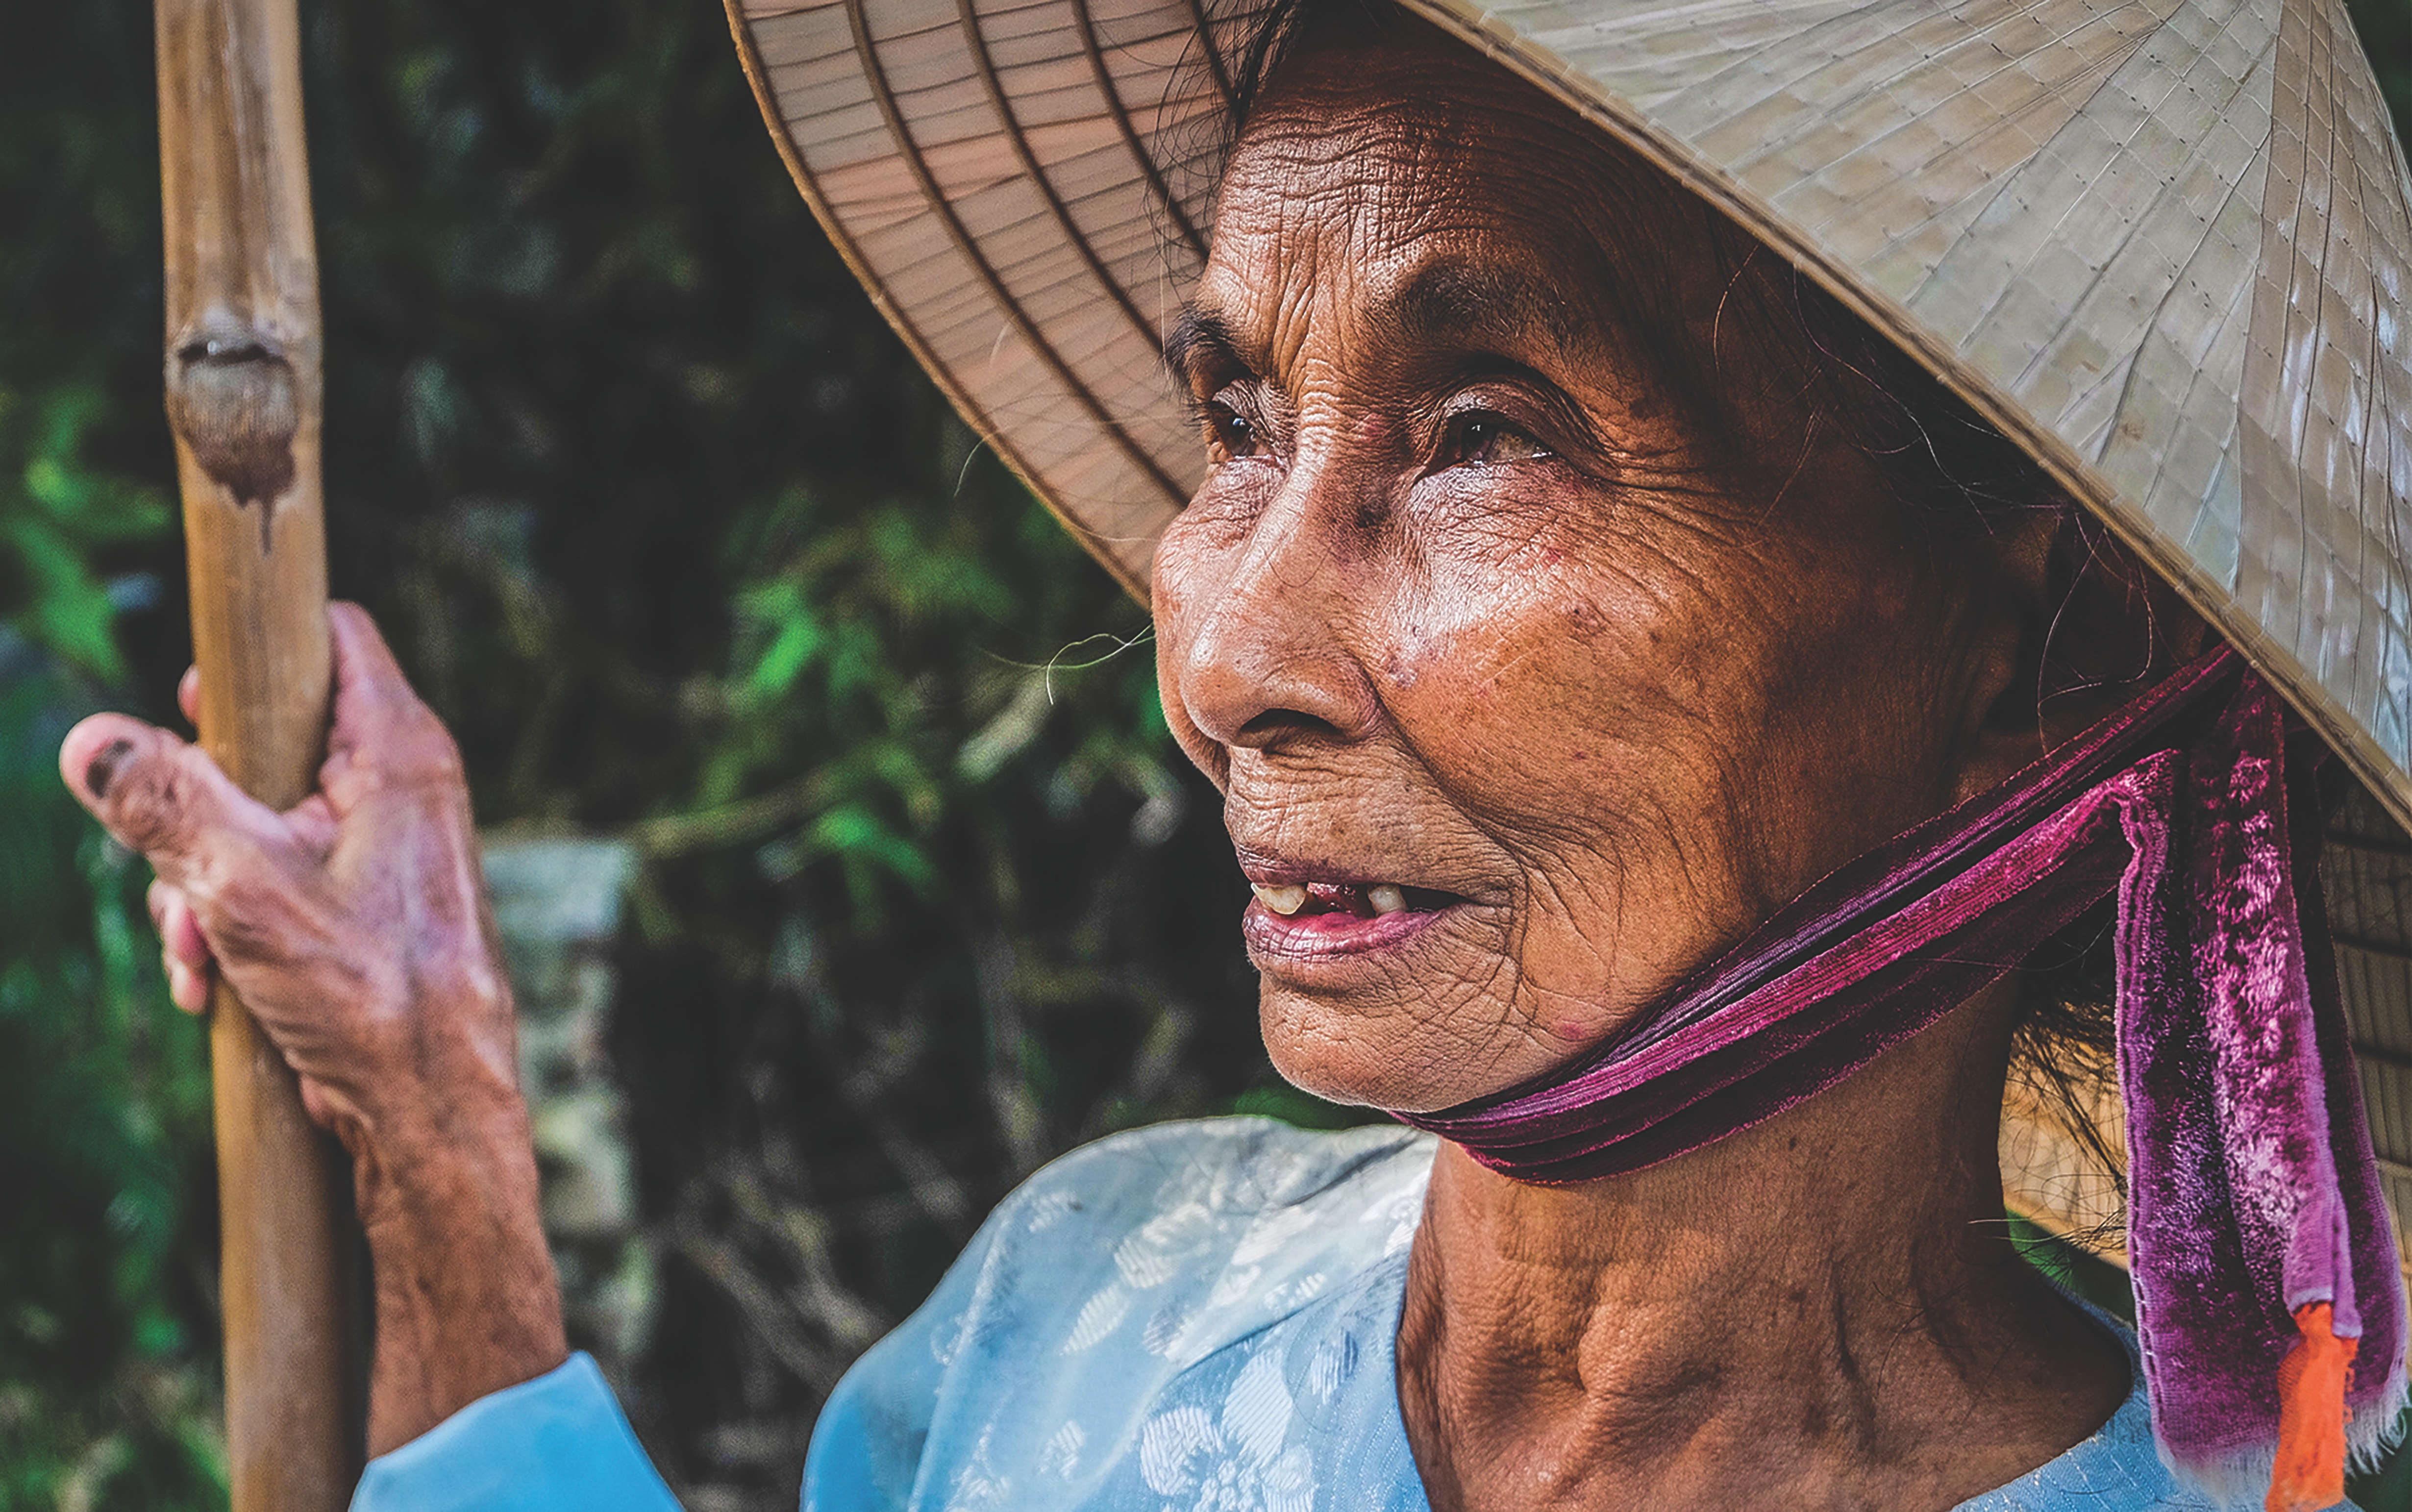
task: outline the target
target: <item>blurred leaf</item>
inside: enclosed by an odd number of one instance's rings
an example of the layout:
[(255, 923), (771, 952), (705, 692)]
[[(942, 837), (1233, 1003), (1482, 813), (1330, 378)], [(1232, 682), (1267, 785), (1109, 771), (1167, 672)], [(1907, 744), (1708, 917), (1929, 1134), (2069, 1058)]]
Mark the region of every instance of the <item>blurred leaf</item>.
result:
[(101, 391), (73, 383), (30, 396), (0, 386), (0, 554), (10, 558), (10, 569), (0, 576), (12, 589), (0, 607), (20, 630), (84, 670), (113, 681), (126, 671), (115, 637), (116, 609), (99, 579), (96, 557), (106, 546), (162, 537), (171, 518), (159, 490), (93, 465), (84, 457), (86, 436), (107, 407)]

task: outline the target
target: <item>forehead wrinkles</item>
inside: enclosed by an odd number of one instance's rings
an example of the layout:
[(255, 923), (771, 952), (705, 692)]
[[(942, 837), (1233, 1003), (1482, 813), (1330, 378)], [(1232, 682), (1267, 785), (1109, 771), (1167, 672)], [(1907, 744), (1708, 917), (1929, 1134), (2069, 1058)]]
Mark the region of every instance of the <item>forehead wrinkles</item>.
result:
[(1243, 140), (1225, 177), (1207, 283), (1239, 324), (1234, 332), (1257, 366), (1270, 373), (1298, 360), (1313, 328), (1358, 309), (1388, 281), (1385, 269), (1416, 241), (1422, 185), (1432, 179), (1436, 144), (1430, 123), (1358, 109), (1335, 116), (1270, 107)]
[(1269, 101), (1251, 123), (1227, 169), (1205, 301), (1231, 317), (1232, 332), (1258, 370), (1271, 374), (1300, 359), (1315, 327), (1377, 316), (1383, 331), (1415, 341), (1509, 334), (1502, 327), (1521, 327), (1583, 362), (1619, 357), (1623, 323), (1600, 298), (1619, 276), (1612, 254), (1616, 215), (1619, 185), (1596, 145), (1569, 137), (1539, 99), (1458, 74), (1419, 90), (1376, 67), (1343, 85), (1289, 90)]

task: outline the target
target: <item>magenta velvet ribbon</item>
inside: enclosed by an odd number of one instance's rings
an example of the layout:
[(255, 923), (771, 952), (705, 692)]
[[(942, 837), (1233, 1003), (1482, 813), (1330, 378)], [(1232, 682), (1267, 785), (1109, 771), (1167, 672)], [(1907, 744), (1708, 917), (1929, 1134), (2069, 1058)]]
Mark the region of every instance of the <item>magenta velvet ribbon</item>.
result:
[(2343, 1018), (2316, 864), (2321, 816), (2309, 782), (2323, 752), (2242, 660), (2223, 648), (2192, 664), (2044, 760), (1827, 876), (1643, 1016), (1635, 1030), (1537, 1081), (1434, 1114), (1396, 1116), (1458, 1143), (1483, 1165), (1522, 1180), (1555, 1184), (1626, 1173), (1682, 1154), (1774, 1116), (1848, 1076), (2003, 976), (2115, 891), (2118, 1072), (2127, 1117), (2129, 1244), (2145, 1374), (2164, 1458), (2199, 1484), (2219, 1489), (2265, 1468), (2278, 1431), (2278, 1366), (2298, 1336), (2291, 1314), (2308, 1301), (2331, 1302), (2337, 1337), (2362, 1339), (2351, 1402), (2357, 1449), (2372, 1449), (2405, 1398), (2405, 1297)]

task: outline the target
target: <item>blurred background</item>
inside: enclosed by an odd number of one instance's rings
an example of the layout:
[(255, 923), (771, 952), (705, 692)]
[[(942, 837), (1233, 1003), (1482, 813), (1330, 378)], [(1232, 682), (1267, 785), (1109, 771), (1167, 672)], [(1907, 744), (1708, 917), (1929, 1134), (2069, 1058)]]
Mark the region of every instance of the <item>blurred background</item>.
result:
[[(695, 1512), (790, 1512), (816, 1408), (852, 1356), (913, 1307), (1002, 1192), (1071, 1144), (1149, 1120), (1238, 1109), (1325, 1123), (1343, 1115), (1281, 1087), (1264, 1060), (1233, 922), (1244, 898), (1208, 789), (1172, 748), (1155, 701), (1145, 619), (953, 418), (859, 292), (787, 180), (710, 0), (303, 0), (304, 57), (327, 330), (327, 482), (334, 589), (369, 606), (465, 751), (526, 1030), (523, 1055), (574, 1337), (600, 1357), (663, 1470)], [(0, 50), (0, 1508), (222, 1508), (205, 1032), (169, 1007), (140, 894), (148, 875), (84, 822), (53, 776), (57, 736), (103, 705), (166, 721), (188, 649), (171, 454), (161, 414), (158, 195), (150, 8), (135, 0), (7, 4)], [(2412, 93), (2412, 4), (2358, 0), (2354, 9), (2403, 129)]]

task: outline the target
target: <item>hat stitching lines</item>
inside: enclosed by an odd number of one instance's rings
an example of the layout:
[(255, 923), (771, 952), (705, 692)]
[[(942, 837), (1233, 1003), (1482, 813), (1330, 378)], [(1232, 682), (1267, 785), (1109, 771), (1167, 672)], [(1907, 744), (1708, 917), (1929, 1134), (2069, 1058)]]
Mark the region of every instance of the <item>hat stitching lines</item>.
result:
[(958, 16), (974, 62), (1010, 145), (1024, 172), (1069, 242), (1096, 279), (1142, 334), (1151, 333), (1151, 324), (1139, 313), (1128, 293), (1106, 267), (1037, 159), (1017, 112), (1000, 81), (982, 29), (977, 0), (958, 0)]
[(1233, 107), (1236, 97), (1232, 82), (1217, 41), (1215, 31), (1203, 7), (1202, 0), (1185, 0), (1201, 50), (1227, 112)]
[[(2358, 53), (2325, 7), (2289, 6), (2272, 148), (2273, 193), (2265, 206), (2261, 285), (2245, 391), (2266, 397), (2249, 410), (2247, 461), (2258, 529), (2293, 551), (2246, 556), (2236, 585), (2240, 599), (2263, 615), (2282, 605), (2293, 609), (2289, 651), (2324, 683), (2337, 680), (2342, 664), (2354, 663), (2349, 702), (2382, 742), (2399, 748), (2405, 743), (2405, 589), (2400, 554), (2390, 553), (2370, 579), (2373, 536), (2400, 547), (2403, 524), (2386, 478), (2388, 448), (2373, 440), (2400, 429), (2406, 374), (2388, 358), (2385, 275), (2401, 268), (2388, 257), (2389, 237), (2371, 236), (2354, 252), (2354, 230), (2374, 209), (2395, 222), (2396, 240), (2405, 240), (2400, 197), (2370, 194), (2360, 166), (2375, 157), (2402, 173), (2390, 142), (2366, 135), (2364, 118), (2375, 104), (2359, 86)], [(2340, 623), (2307, 595), (2316, 585), (2336, 607), (2358, 609), (2357, 624)], [(2320, 536), (2330, 573), (2313, 576), (2313, 536)], [(2365, 270), (2362, 277), (2340, 276), (2339, 250)], [(2361, 453), (2350, 482), (2338, 475), (2358, 441)], [(2318, 110), (2313, 69), (2330, 97)], [(2268, 509), (2274, 497), (2287, 498), (2293, 509)], [(2374, 614), (2381, 622), (2376, 635), (2362, 633)], [(2375, 654), (2355, 655), (2375, 639)], [(2336, 595), (2340, 575), (2350, 591)]]
[(1154, 201), (1169, 213), (1182, 239), (1199, 263), (1207, 257), (1207, 243), (1178, 198), (1171, 193), (1154, 158), (1143, 144), (1120, 93), (1119, 84), (1108, 67), (1086, 0), (1069, 0), (1082, 46), (1117, 129), (1151, 191)]
[[(854, 235), (833, 208), (797, 143), (798, 122), (788, 118), (773, 88), (753, 26), (802, 16), (807, 7), (795, 5), (752, 19), (744, 11), (745, 0), (723, 0), (741, 58), (779, 153), (813, 213), (882, 315), (984, 440), (1078, 539), (1088, 540), (1097, 534), (1059, 505), (1010, 435), (936, 356), (937, 350), (924, 330), (888, 292)], [(1144, 579), (1115, 555), (1100, 552), (1102, 562), (1126, 588), (1144, 599)]]
[(1041, 361), (1064, 383), (1074, 398), (1157, 486), (1176, 503), (1186, 497), (1148, 448), (1139, 444), (1069, 366), (1056, 345), (1041, 334), (941, 191), (898, 105), (870, 31), (862, 0), (845, 0), (845, 9), (875, 98), (906, 166), (927, 198), (928, 207), (953, 239), (958, 250), (989, 287), (997, 307)]

